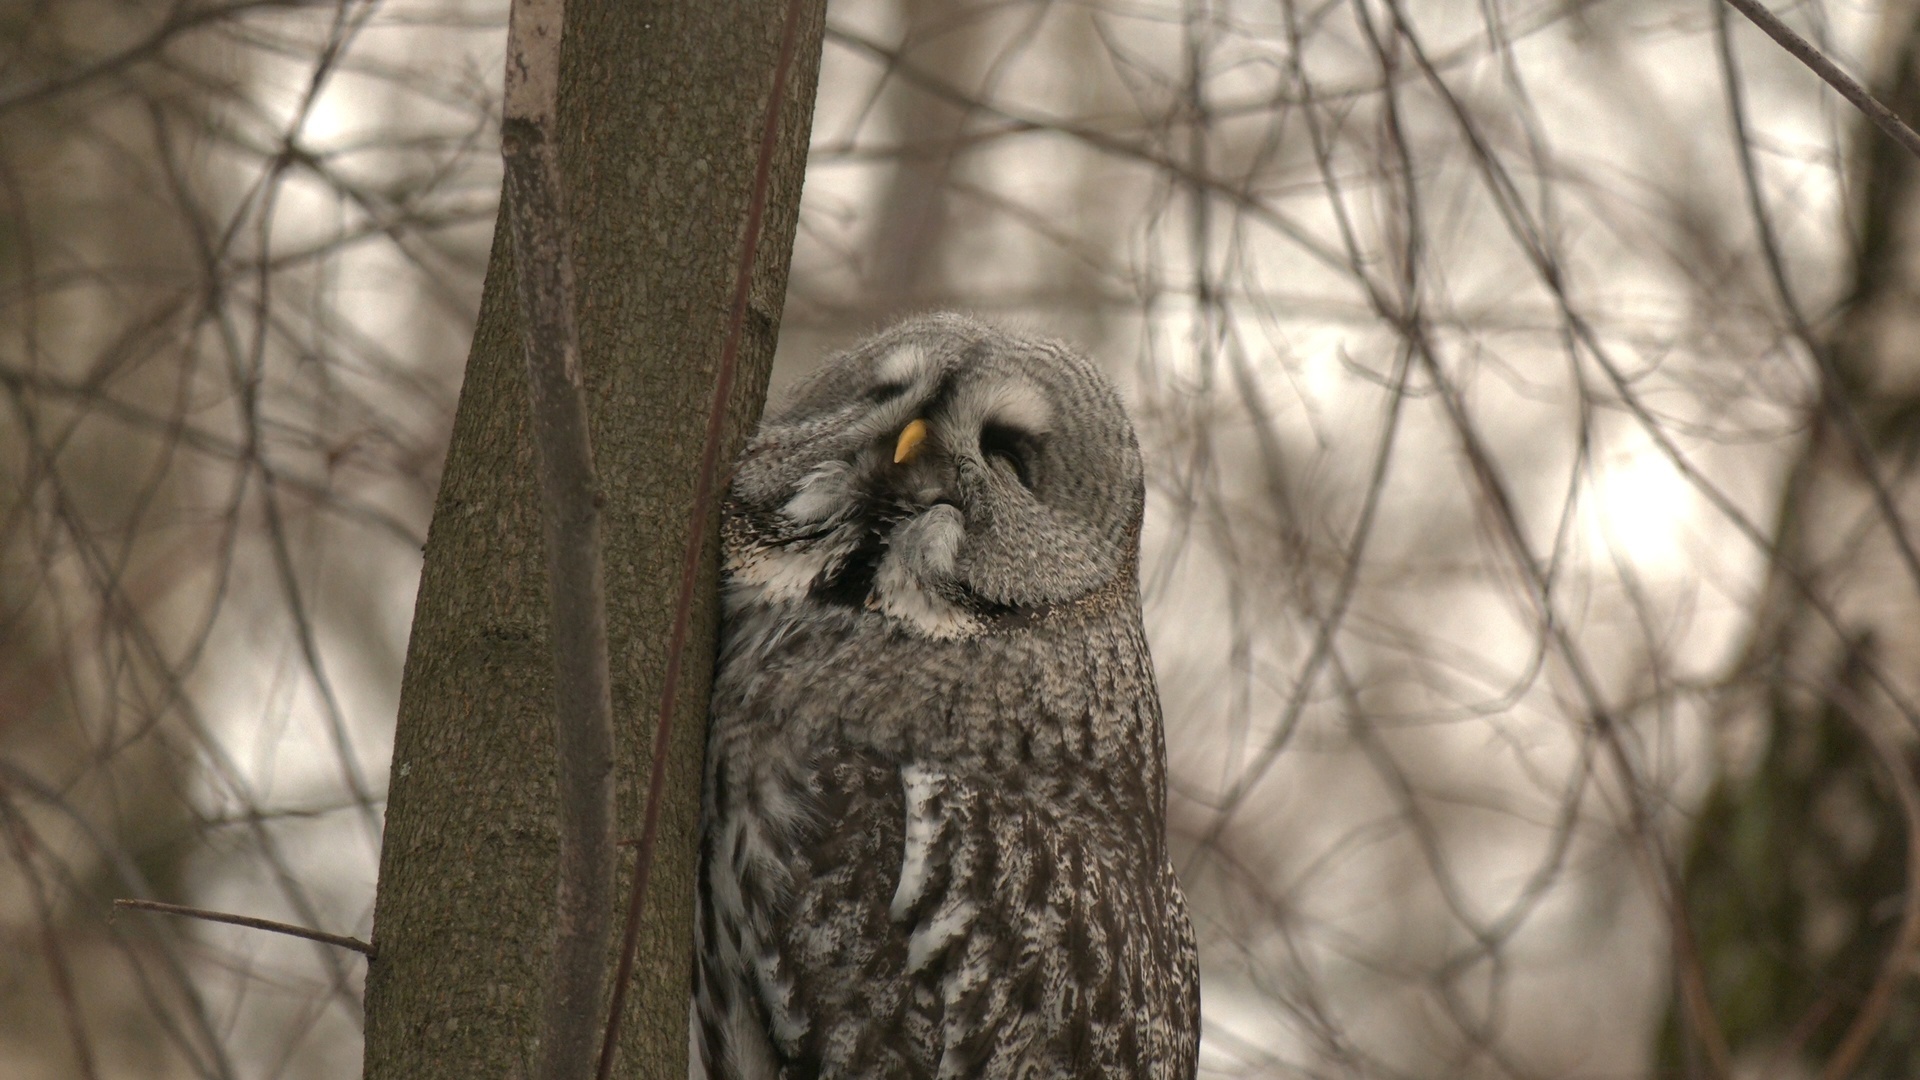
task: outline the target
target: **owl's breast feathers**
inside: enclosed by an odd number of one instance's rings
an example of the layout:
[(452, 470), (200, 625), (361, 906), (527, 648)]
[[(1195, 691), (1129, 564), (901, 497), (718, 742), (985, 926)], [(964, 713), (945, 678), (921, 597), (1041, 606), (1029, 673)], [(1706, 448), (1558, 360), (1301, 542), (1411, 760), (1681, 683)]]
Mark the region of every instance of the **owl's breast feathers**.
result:
[(730, 612), (715, 689), (701, 885), (699, 1005), (706, 1061), (716, 1080), (793, 1080), (800, 1077), (1068, 1077), (1092, 1080), (1185, 1080), (1195, 1072), (1199, 989), (1191, 926), (1164, 848), (1164, 760), (1159, 711), (1130, 577), (1084, 600), (962, 641), (875, 633), (875, 616), (857, 611), (748, 605)]
[[(1141, 823), (1105, 803), (1097, 787), (1065, 780), (965, 774), (927, 763), (898, 764), (874, 752), (828, 750), (797, 771), (761, 770), (788, 790), (771, 797), (746, 795), (729, 780), (719, 820), (709, 824), (703, 886), (701, 1015), (706, 1057), (718, 1077), (1070, 1077), (1103, 1080), (1191, 1077), (1197, 1040), (1197, 973), (1185, 905), (1162, 855), (1140, 849)], [(778, 821), (765, 810), (776, 803), (787, 811)], [(741, 884), (714, 888), (719, 876)]]

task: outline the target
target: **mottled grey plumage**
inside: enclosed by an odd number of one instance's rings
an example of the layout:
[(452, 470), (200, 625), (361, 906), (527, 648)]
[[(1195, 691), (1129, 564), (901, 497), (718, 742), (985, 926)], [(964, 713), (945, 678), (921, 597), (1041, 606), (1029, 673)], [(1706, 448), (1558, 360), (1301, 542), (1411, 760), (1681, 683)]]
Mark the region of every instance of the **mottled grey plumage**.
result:
[(1139, 615), (1136, 557), (1144, 486), (1138, 450), (1119, 398), (1091, 363), (1057, 343), (1017, 338), (972, 320), (945, 314), (906, 322), (825, 365), (753, 437), (736, 471), (724, 523), (723, 630), (704, 792), (697, 1007), (703, 1053), (713, 1080), (828, 1078), (1181, 1080), (1195, 1074), (1199, 988), (1191, 926), (1164, 845), (1165, 758), (1158, 700)]

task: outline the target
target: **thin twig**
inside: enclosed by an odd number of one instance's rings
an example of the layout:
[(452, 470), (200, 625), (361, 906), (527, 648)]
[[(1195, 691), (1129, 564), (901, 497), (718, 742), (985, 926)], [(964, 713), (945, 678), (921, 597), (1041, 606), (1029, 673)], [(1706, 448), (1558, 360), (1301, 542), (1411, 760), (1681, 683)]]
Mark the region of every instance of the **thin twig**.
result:
[(726, 334), (711, 397), (691, 518), (688, 529), (652, 749), (652, 765), (634, 878), (596, 1078), (609, 1078), (638, 946), (638, 934), (654, 854), (673, 719), (695, 593), (717, 490), (720, 446), (736, 371), (740, 339), (751, 293), (752, 276), (764, 218), (773, 155), (777, 145), (779, 116), (794, 55), (803, 0), (789, 0), (778, 57), (764, 117)]
[(178, 5), (170, 16), (141, 40), (118, 52), (36, 84), (17, 88), (0, 100), (0, 113), (41, 102), (97, 79), (122, 74), (135, 65), (160, 55), (178, 38), (206, 27), (216, 27), (235, 16), (260, 8), (288, 8), (302, 6), (306, 0), (237, 0), (231, 3), (199, 8), (184, 4)]
[(26, 880), (39, 925), (41, 946), (50, 981), (71, 1039), (75, 1059), (85, 1080), (98, 1080), (99, 1075), (91, 1042), (88, 1037), (77, 998), (71, 965), (56, 928), (57, 916), (44, 881), (33, 865), (28, 853), (36, 844), (23, 821), (8, 801), (0, 801), (0, 817), (4, 817), (4, 832), (9, 851)]
[(599, 513), (600, 493), (593, 462), (574, 304), (575, 292), (566, 203), (558, 156), (558, 89), (566, 0), (514, 0), (510, 13), (501, 141), (530, 399), (530, 428), (537, 452), (546, 543), (555, 694), (556, 803), (559, 831), (554, 942), (535, 1075), (543, 1080), (575, 1080), (588, 1074), (593, 1060), (614, 899), (614, 746)]
[(120, 898), (113, 901), (113, 907), (150, 911), (263, 930), (352, 950), (371, 958), (375, 955), (374, 946), (354, 937), (329, 933), (277, 921), (149, 900)]
[[(1709, 1053), (1715, 1080), (1731, 1076), (1725, 1040), (1708, 1002), (1691, 924), (1670, 855), (1638, 779), (1640, 775), (1614, 706), (1610, 705), (1590, 662), (1577, 647), (1556, 602), (1553, 571), (1536, 556), (1521, 518), (1514, 490), (1472, 418), (1459, 387), (1449, 382), (1428, 327), (1417, 306), (1404, 313), (1382, 306), (1380, 312), (1408, 341), (1431, 380), (1478, 490), (1539, 620), (1544, 641), (1559, 658), (1586, 709), (1593, 731), (1627, 791), (1631, 835), (1641, 841), (1633, 847), (1670, 923), (1686, 1014)], [(1560, 303), (1565, 304), (1565, 274), (1546, 248), (1541, 228), (1526, 211), (1510, 178), (1486, 145), (1483, 136), (1430, 59), (1399, 0), (1385, 0), (1394, 28), (1423, 76), (1447, 104), (1471, 150), (1486, 186), (1514, 238), (1534, 260), (1537, 271)], [(1411, 161), (1403, 128), (1390, 112), (1388, 130), (1402, 162)], [(1376, 52), (1384, 66), (1389, 56), (1376, 44)], [(1388, 102), (1393, 100), (1392, 83), (1388, 84)], [(1415, 170), (1406, 169), (1409, 184)], [(1571, 322), (1572, 309), (1562, 307)]]
[(1816, 73), (1892, 138), (1920, 160), (1920, 135), (1861, 85), (1842, 71), (1813, 45), (1782, 22), (1756, 0), (1726, 0), (1731, 5), (1787, 51)]

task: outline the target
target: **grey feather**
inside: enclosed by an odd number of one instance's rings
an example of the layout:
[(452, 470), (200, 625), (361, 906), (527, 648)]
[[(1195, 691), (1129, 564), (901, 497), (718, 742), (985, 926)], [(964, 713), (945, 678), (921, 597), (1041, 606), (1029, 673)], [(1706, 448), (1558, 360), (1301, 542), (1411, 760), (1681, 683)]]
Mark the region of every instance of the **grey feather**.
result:
[[(696, 1005), (701, 1051), (714, 1080), (841, 1078), (1188, 1080), (1196, 1070), (1199, 998), (1193, 930), (1165, 849), (1165, 754), (1160, 709), (1141, 622), (1136, 568), (1144, 470), (1123, 405), (1094, 365), (1060, 343), (1019, 338), (961, 316), (938, 315), (901, 324), (823, 365), (752, 438), (736, 470), (724, 521), (723, 626), (705, 778)], [(903, 428), (923, 419), (927, 442), (896, 463)]]

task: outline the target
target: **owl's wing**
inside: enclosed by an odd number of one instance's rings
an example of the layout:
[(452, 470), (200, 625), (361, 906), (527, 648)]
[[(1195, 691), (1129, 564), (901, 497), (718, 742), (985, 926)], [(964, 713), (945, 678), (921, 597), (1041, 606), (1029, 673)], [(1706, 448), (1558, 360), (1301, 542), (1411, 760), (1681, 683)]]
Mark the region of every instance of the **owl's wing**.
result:
[(1011, 789), (1006, 779), (972, 776), (929, 764), (896, 765), (864, 754), (824, 762), (812, 783), (818, 811), (796, 835), (788, 901), (775, 931), (779, 961), (762, 967), (760, 988), (776, 1033), (783, 1026), (797, 1037), (779, 1041), (791, 1075), (894, 1077), (1010, 1077), (1037, 1063), (1065, 1076), (1164, 1080), (1191, 1074), (1199, 1002), (1186, 911), (1163, 858), (1144, 866), (1138, 832), (1145, 824), (1077, 813), (1044, 792)]
[(913, 980), (905, 976), (910, 934), (889, 914), (889, 901), (898, 880), (906, 819), (899, 767), (871, 754), (845, 753), (815, 761), (808, 773), (802, 810), (786, 834), (783, 898), (773, 907), (769, 945), (754, 973), (781, 1079), (804, 1077), (932, 1078), (933, 1073), (927, 1001), (915, 1001)]

